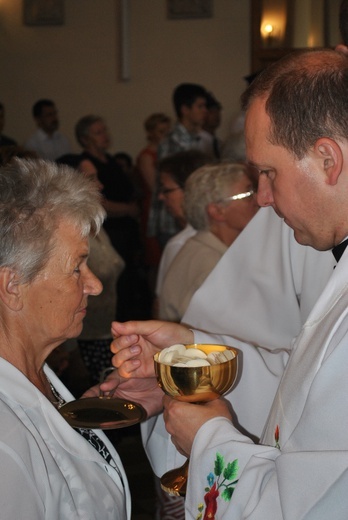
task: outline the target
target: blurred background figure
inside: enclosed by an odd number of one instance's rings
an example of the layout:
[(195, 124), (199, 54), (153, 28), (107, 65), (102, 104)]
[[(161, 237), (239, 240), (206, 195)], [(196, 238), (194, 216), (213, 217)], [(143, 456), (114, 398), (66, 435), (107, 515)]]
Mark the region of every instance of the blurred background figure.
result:
[[(134, 196), (136, 201), (138, 202), (139, 208), (141, 208), (141, 200), (142, 194), (141, 187), (138, 176), (137, 176), (135, 167), (132, 156), (126, 152), (118, 152), (113, 155), (116, 162), (121, 168), (125, 174), (129, 177), (133, 185), (134, 191)], [(139, 220), (141, 217), (139, 215)]]
[[(231, 121), (230, 130), (224, 142), (220, 144), (221, 154), (221, 159), (233, 162), (241, 162), (245, 161), (246, 155), (244, 132), (244, 127), (245, 115), (244, 111), (241, 111), (235, 115)], [(243, 78), (249, 86), (256, 77), (260, 74), (261, 70), (257, 72), (248, 75)]]
[(136, 160), (137, 170), (144, 182), (144, 183), (151, 192), (154, 190), (156, 181), (156, 167), (158, 156), (158, 148), (160, 144), (169, 134), (171, 127), (171, 119), (166, 115), (162, 113), (154, 113), (147, 117), (144, 122), (144, 127), (146, 135), (147, 144), (138, 155)]
[(37, 126), (36, 132), (25, 142), (24, 147), (29, 150), (35, 151), (40, 158), (55, 160), (61, 156), (70, 153), (71, 151), (69, 140), (58, 130), (60, 123), (58, 116), (58, 111), (55, 104), (52, 100), (44, 99), (40, 99), (32, 106), (32, 114)]
[(188, 223), (198, 232), (186, 241), (171, 263), (165, 276), (159, 298), (159, 319), (180, 322), (194, 293), (200, 286), (228, 248), (242, 231), (259, 209), (254, 194), (254, 187), (246, 166), (242, 164), (223, 163), (216, 165), (206, 165), (191, 174), (185, 183), (184, 198), (184, 210)]
[(0, 147), (5, 146), (14, 146), (18, 143), (15, 140), (3, 134), (3, 130), (5, 125), (5, 109), (4, 104), (0, 102)]
[[(200, 85), (191, 83), (182, 83), (174, 89), (172, 100), (177, 119), (175, 125), (166, 138), (161, 141), (158, 148), (158, 160), (183, 151), (194, 150), (203, 151), (203, 144), (199, 135), (202, 129), (206, 115), (206, 91), (204, 87)], [(148, 236), (156, 236), (162, 248), (164, 247), (168, 240), (180, 230), (175, 220), (167, 210), (162, 200), (158, 199), (159, 179), (157, 176), (156, 183), (156, 189), (154, 193), (150, 210), (148, 225)]]
[(164, 157), (184, 150), (195, 149), (202, 151), (202, 143), (199, 134), (203, 127), (207, 113), (206, 103), (207, 99), (207, 91), (203, 86), (191, 83), (182, 83), (174, 89), (172, 100), (177, 120), (173, 128), (166, 138), (160, 143), (158, 154), (160, 159)]
[(139, 224), (139, 206), (136, 191), (131, 178), (120, 166), (108, 151), (111, 141), (107, 126), (102, 117), (94, 115), (88, 115), (81, 118), (75, 126), (76, 139), (83, 149), (81, 160), (88, 159), (97, 170), (98, 178), (102, 185), (103, 204), (108, 214), (104, 224), (104, 228), (108, 235), (113, 246), (123, 259), (126, 265), (118, 280), (117, 289), (117, 319), (123, 321), (133, 318), (145, 318), (149, 317), (151, 306), (150, 298), (144, 271), (141, 254), (141, 246)]
[(133, 160), (130, 154), (129, 154), (125, 152), (118, 152), (114, 154), (114, 158), (119, 165), (125, 173), (131, 176), (133, 175), (134, 166), (133, 164)]
[(136, 159), (136, 167), (135, 169), (137, 181), (141, 194), (140, 232), (144, 250), (144, 260), (147, 271), (148, 281), (151, 292), (154, 293), (154, 289), (162, 248), (157, 237), (148, 235), (148, 222), (152, 198), (155, 196), (156, 186), (158, 151), (158, 147), (161, 142), (169, 133), (171, 126), (171, 121), (169, 117), (162, 113), (154, 113), (147, 117), (144, 122), (144, 127), (147, 141), (147, 145), (141, 150)]
[(221, 140), (216, 136), (216, 132), (221, 123), (221, 118), (222, 104), (212, 95), (214, 94), (208, 92), (206, 96), (206, 104), (207, 112), (200, 136), (202, 140), (204, 152), (214, 160), (218, 161), (221, 157)]
[(139, 209), (135, 198), (134, 187), (128, 176), (108, 151), (111, 141), (107, 125), (100, 116), (88, 115), (81, 118), (75, 126), (76, 139), (82, 148), (81, 160), (86, 159), (90, 161), (96, 169), (99, 180), (103, 186), (102, 193), (104, 197), (104, 206), (107, 212), (107, 218), (104, 226), (108, 233), (112, 242), (126, 262), (131, 262), (134, 251), (134, 244), (138, 234), (138, 220)]
[(245, 160), (246, 152), (245, 145), (244, 130), (239, 128), (239, 123), (238, 119), (232, 123), (231, 130), (228, 137), (225, 141), (222, 146), (222, 160), (233, 161), (239, 162)]
[(173, 259), (186, 240), (196, 232), (187, 222), (183, 207), (184, 193), (184, 189), (185, 183), (190, 174), (205, 164), (207, 164), (209, 160), (207, 156), (198, 150), (187, 150), (165, 158), (158, 162), (158, 167), (160, 183), (158, 197), (162, 201), (168, 212), (176, 222), (177, 228), (181, 230), (169, 240), (164, 248), (161, 258), (157, 276), (155, 292), (156, 296), (153, 308), (153, 314), (157, 317), (157, 298), (161, 290), (163, 279)]

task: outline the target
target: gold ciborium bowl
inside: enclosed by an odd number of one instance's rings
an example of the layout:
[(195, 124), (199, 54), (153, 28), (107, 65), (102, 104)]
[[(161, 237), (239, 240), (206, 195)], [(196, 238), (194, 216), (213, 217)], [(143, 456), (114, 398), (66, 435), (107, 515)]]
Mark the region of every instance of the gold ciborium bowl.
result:
[(217, 352), (224, 350), (230, 350), (235, 355), (232, 359), (215, 365), (194, 367), (192, 366), (174, 366), (158, 361), (159, 353), (155, 354), (154, 358), (155, 364), (155, 371), (159, 385), (166, 394), (178, 400), (194, 403), (205, 402), (216, 399), (221, 396), (229, 390), (235, 381), (237, 373), (237, 350), (231, 347), (219, 345), (197, 344), (185, 345), (186, 348), (193, 348), (201, 350), (206, 353)]
[[(155, 371), (159, 385), (166, 394), (180, 401), (184, 401), (197, 404), (211, 401), (218, 398), (231, 389), (236, 380), (238, 367), (238, 352), (235, 348), (222, 345), (204, 344), (191, 344), (183, 346), (187, 349), (195, 349), (200, 350), (207, 354), (229, 350), (233, 356), (230, 355), (231, 359), (215, 364), (203, 366), (175, 366), (159, 360), (161, 353), (155, 354), (154, 359)], [(162, 489), (171, 495), (180, 496), (185, 496), (187, 481), (189, 460), (187, 460), (183, 466), (166, 472), (160, 479)]]

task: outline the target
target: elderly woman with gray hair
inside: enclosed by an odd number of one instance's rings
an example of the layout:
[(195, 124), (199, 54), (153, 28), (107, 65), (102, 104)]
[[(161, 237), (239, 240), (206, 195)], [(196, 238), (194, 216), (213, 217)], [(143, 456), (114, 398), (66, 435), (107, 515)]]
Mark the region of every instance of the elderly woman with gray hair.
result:
[(188, 240), (180, 250), (172, 262), (165, 277), (159, 299), (159, 315), (160, 319), (178, 322), (180, 321), (193, 295), (203, 282), (227, 249), (237, 237), (257, 211), (258, 207), (254, 197), (253, 184), (249, 176), (247, 167), (243, 164), (229, 163), (204, 166), (191, 174), (187, 180), (185, 186), (184, 208), (187, 220), (198, 232)]
[(96, 234), (101, 227), (105, 214), (96, 184), (68, 167), (40, 160), (16, 160), (0, 169), (0, 317), (2, 325), (0, 329), (0, 463), (1, 467), (0, 488), (1, 518), (5, 520), (25, 518), (38, 520), (99, 519), (130, 519), (130, 501), (128, 485), (121, 462), (115, 450), (104, 434), (98, 430), (73, 429), (58, 411), (62, 404), (74, 398), (46, 363), (47, 358), (63, 341), (80, 335), (89, 297), (100, 294), (102, 286), (87, 265), (90, 233)]

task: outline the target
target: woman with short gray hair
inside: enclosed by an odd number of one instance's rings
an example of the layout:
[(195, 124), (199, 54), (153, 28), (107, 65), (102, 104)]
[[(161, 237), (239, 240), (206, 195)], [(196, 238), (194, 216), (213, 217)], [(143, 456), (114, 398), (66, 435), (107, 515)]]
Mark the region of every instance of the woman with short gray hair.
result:
[(2, 326), (0, 330), (0, 462), (1, 468), (0, 487), (1, 519), (6, 520), (24, 518), (39, 520), (97, 519), (109, 520), (130, 518), (130, 501), (128, 485), (121, 462), (113, 446), (102, 432), (80, 428), (74, 430), (59, 412), (61, 406), (74, 398), (46, 363), (46, 359), (61, 343), (80, 334), (87, 307), (88, 297), (98, 295), (103, 287), (88, 267), (89, 235), (99, 233), (105, 215), (96, 183), (68, 167), (41, 160), (16, 159), (0, 170), (0, 318)]
[[(214, 165), (207, 165), (200, 168), (191, 174), (185, 183), (184, 202), (184, 209), (186, 217), (190, 224), (197, 230), (205, 230), (209, 228), (211, 224), (211, 219), (207, 210), (210, 203), (222, 203), (229, 204), (229, 200), (225, 200), (231, 186), (241, 180), (243, 177), (248, 176), (247, 165), (227, 162)], [(253, 185), (249, 179), (250, 191)], [(250, 193), (250, 197), (254, 194)], [(248, 195), (244, 198), (248, 199)]]
[(222, 163), (201, 167), (190, 175), (185, 184), (184, 208), (188, 223), (197, 230), (196, 234), (190, 238), (179, 251), (170, 265), (165, 277), (159, 297), (159, 315), (160, 319), (179, 322), (184, 314), (191, 298), (228, 248), (256, 213), (258, 208), (254, 194), (253, 184), (246, 165), (233, 163)]

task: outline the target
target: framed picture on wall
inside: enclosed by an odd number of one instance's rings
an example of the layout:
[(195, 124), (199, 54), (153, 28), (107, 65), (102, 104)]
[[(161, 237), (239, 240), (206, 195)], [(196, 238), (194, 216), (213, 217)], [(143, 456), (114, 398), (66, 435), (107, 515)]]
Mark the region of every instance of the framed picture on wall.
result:
[(23, 19), (25, 25), (60, 25), (64, 24), (64, 0), (23, 0)]
[(184, 19), (205, 18), (209, 18), (213, 16), (213, 0), (167, 0), (167, 15), (169, 19)]

